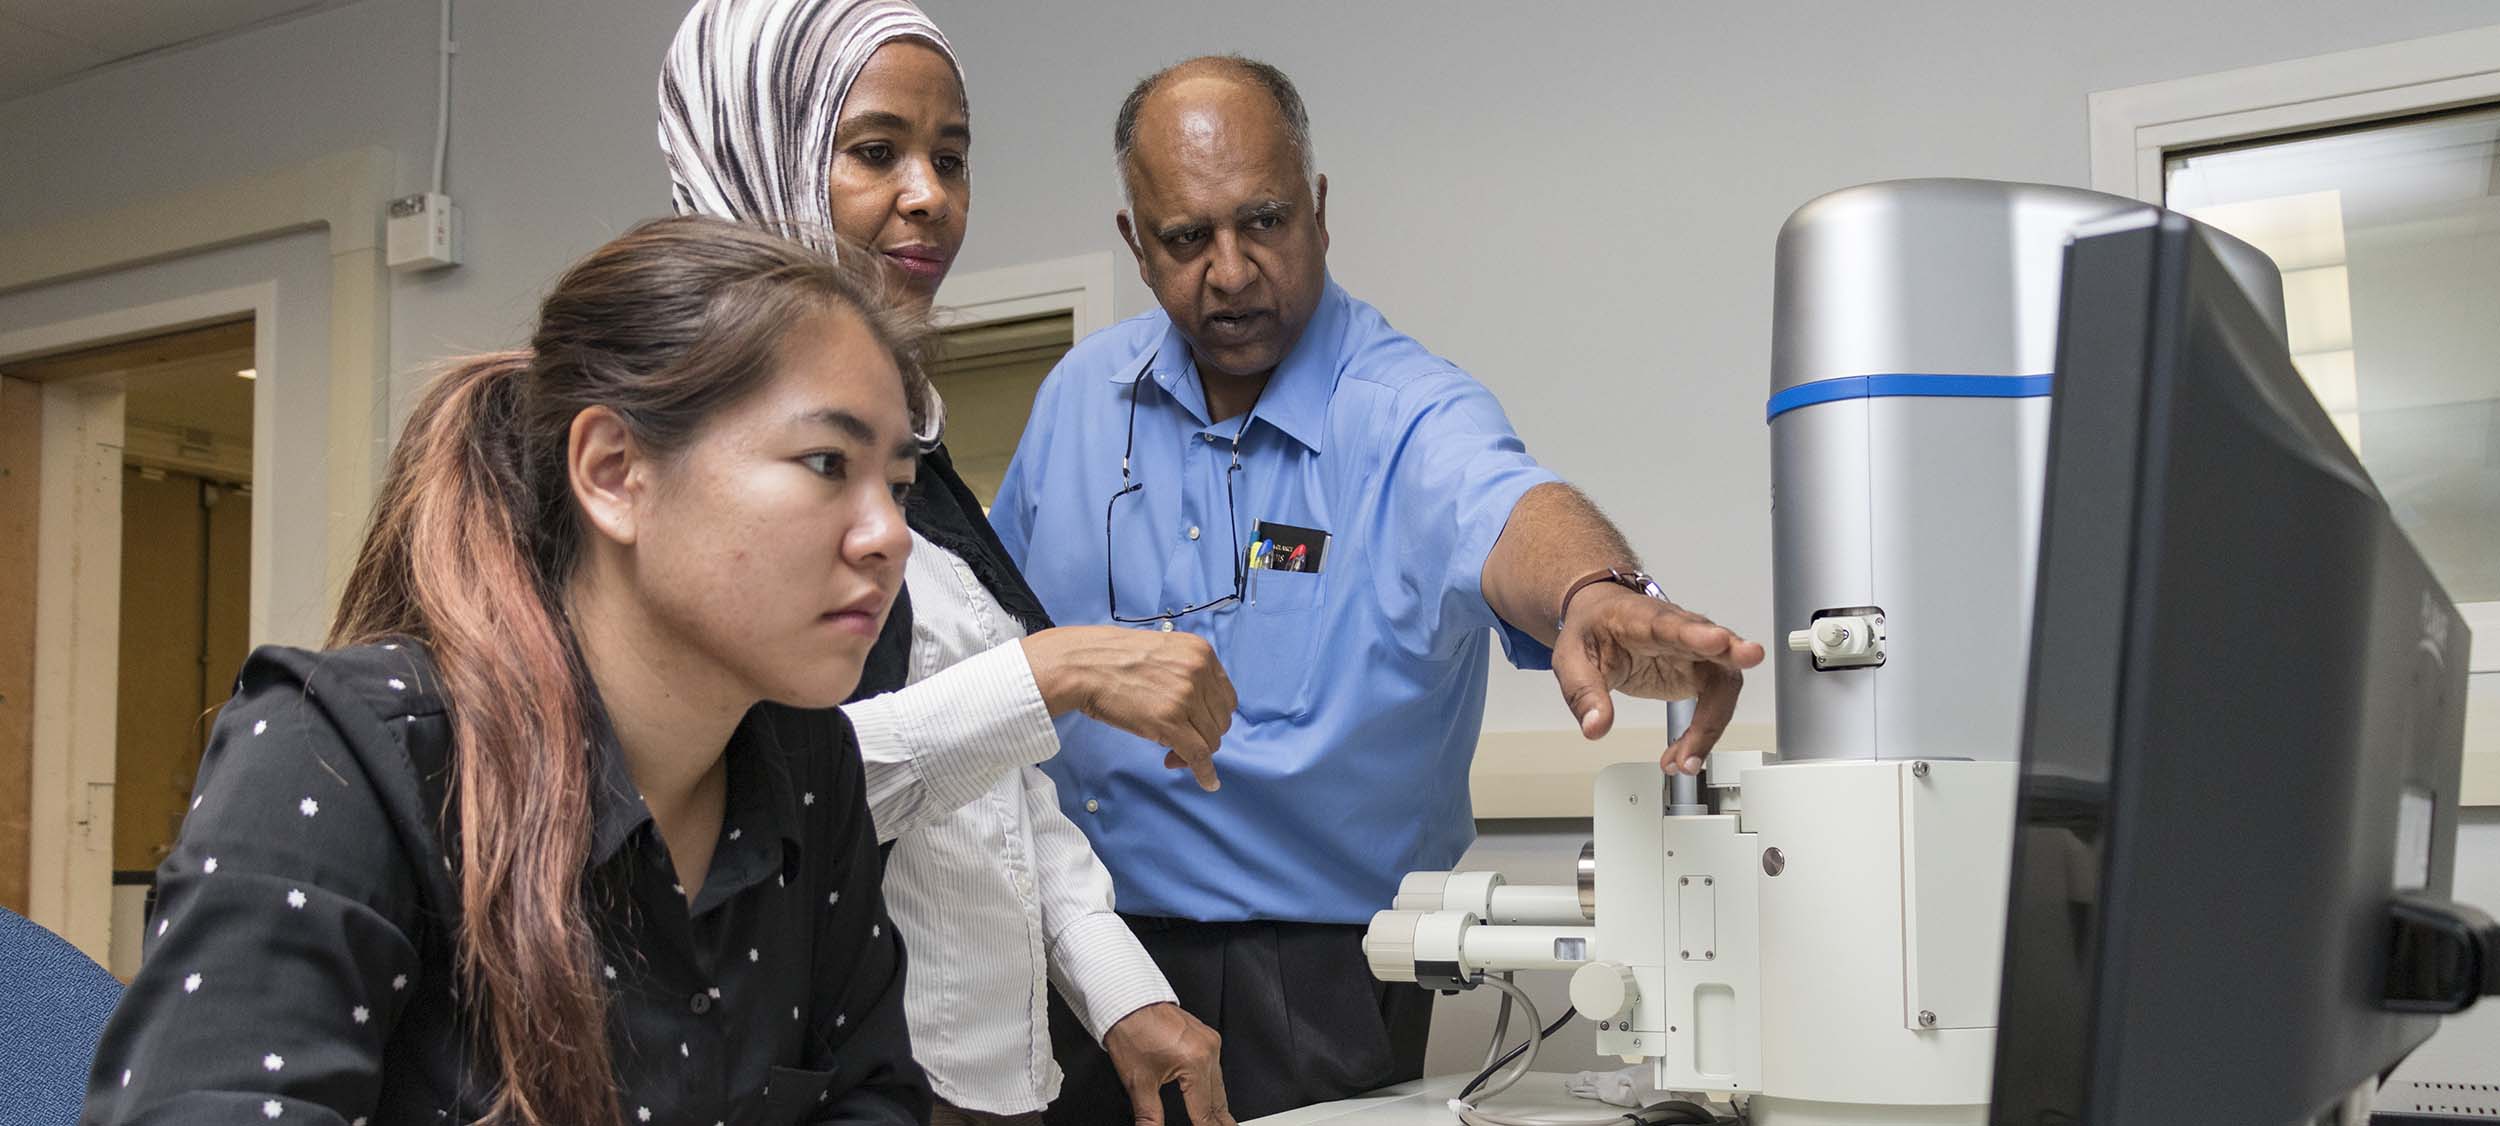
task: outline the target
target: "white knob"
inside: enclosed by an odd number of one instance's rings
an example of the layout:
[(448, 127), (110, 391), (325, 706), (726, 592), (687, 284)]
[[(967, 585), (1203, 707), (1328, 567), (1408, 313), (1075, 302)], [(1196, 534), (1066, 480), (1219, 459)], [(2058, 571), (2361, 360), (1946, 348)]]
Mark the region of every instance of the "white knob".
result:
[(1412, 912), (1428, 912), (1442, 910), (1444, 903), (1445, 889), (1452, 872), (1426, 870), (1410, 872), (1402, 878), (1391, 909)]
[(1860, 667), (1884, 664), (1885, 657), (1885, 617), (1881, 614), (1831, 616), (1815, 620), (1810, 629), (1787, 633), (1787, 642), (1790, 650), (1810, 653), (1821, 669)]
[(1614, 1021), (1628, 1016), (1637, 1002), (1638, 992), (1635, 976), (1631, 968), (1621, 962), (1600, 961), (1584, 964), (1575, 971), (1569, 982), (1569, 995), (1573, 1005), (1584, 1018), (1600, 1021)]
[(1415, 931), (1422, 912), (1394, 910), (1376, 912), (1361, 943), (1369, 968), (1376, 979), (1386, 982), (1411, 982), (1415, 980)]

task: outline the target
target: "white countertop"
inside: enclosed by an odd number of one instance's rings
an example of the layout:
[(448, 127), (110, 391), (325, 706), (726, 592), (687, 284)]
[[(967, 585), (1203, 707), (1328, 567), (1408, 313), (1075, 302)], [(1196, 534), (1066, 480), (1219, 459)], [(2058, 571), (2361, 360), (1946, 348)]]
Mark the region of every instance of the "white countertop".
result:
[[(1456, 1126), (1458, 1118), (1446, 1105), (1471, 1076), (1457, 1075), (1423, 1079), (1385, 1089), (1363, 1097), (1312, 1106), (1244, 1122), (1242, 1126)], [(1620, 1114), (1627, 1109), (1569, 1095), (1563, 1090), (1564, 1073), (1530, 1073), (1507, 1091), (1490, 1101), (1485, 1110), (1508, 1114), (1550, 1115), (1559, 1119), (1597, 1119), (1611, 1111)]]

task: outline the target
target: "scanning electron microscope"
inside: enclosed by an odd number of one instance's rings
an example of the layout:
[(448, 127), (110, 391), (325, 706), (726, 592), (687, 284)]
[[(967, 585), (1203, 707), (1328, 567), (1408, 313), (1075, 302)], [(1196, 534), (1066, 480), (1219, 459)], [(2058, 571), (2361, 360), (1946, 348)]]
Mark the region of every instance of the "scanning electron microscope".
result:
[[(1667, 775), (1646, 761), (1603, 769), (1592, 788), (1594, 839), (1581, 855), (1577, 887), (1512, 885), (1496, 872), (1413, 872), (1370, 925), (1364, 945), (1377, 978), (1454, 989), (1512, 971), (1568, 971), (1572, 1006), (1595, 1026), (1598, 1051), (1651, 1064), (1657, 1089), (1742, 1098), (1759, 1126), (1985, 1122), (1995, 1044), (2062, 258), (2077, 227), (2148, 207), (2136, 201), (2070, 188), (1964, 180), (1912, 180), (1847, 188), (1805, 204), (1779, 233), (1770, 392), (1776, 624), (1777, 754), (1717, 751), (1700, 778)], [(2281, 334), (2281, 282), (2271, 262), (2249, 246), (2216, 234), (2217, 252)]]

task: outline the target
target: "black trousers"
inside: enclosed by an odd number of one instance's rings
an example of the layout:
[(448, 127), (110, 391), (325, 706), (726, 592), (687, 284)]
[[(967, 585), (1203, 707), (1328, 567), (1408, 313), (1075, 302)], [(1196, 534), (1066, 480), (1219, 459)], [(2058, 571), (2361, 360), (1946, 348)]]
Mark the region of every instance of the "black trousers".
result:
[[(1330, 1100), (1346, 1098), (1421, 1076), (1434, 994), (1415, 985), (1382, 983), (1371, 977), (1360, 945), (1365, 926), (1261, 921), (1218, 923), (1123, 915), (1170, 982), (1182, 1007), (1222, 1035), (1221, 1063), (1230, 1110), (1241, 1121)], [(1060, 1096), (1044, 1113), (1047, 1126), (1121, 1126), (1132, 1121), (1129, 1097), (1106, 1054), (1054, 992), (1050, 1014), (1055, 1055), (1066, 1076)], [(1190, 1122), (1176, 1085), (1164, 1091), (1165, 1121), (1171, 1126)]]

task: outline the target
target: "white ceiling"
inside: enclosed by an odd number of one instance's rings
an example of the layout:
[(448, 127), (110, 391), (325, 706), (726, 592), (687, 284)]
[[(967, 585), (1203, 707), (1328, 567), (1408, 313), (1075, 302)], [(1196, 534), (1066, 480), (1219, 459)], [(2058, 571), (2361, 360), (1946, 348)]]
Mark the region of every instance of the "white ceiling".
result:
[(353, 0), (0, 0), (0, 101), (61, 84), (99, 66), (228, 35), (342, 5)]

